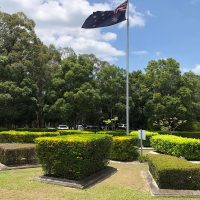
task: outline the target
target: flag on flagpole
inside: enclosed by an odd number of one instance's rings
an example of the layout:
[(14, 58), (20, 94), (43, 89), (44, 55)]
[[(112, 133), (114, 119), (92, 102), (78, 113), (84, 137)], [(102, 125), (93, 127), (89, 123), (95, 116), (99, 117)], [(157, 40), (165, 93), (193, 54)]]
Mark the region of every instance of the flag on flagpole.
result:
[(109, 26), (119, 23), (126, 20), (126, 10), (128, 2), (129, 1), (125, 1), (124, 3), (119, 6), (114, 10), (110, 11), (99, 11), (95, 12), (88, 17), (82, 26), (82, 28), (89, 29), (93, 28), (97, 28)]

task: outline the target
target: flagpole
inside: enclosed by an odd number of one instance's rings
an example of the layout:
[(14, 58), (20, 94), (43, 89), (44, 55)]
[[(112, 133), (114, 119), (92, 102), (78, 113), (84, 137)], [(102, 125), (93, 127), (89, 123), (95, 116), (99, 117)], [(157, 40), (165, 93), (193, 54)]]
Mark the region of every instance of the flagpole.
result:
[(129, 135), (129, 0), (128, 0), (127, 5), (127, 36), (126, 34), (127, 39), (126, 42), (127, 40), (126, 47), (126, 134)]

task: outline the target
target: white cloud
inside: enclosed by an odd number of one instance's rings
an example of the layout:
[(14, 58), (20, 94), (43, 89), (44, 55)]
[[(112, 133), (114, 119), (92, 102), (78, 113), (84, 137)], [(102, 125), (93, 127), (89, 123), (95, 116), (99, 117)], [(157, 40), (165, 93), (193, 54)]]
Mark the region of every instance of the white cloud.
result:
[[(130, 9), (129, 19), (130, 27), (136, 27), (134, 26), (144, 27), (145, 25), (145, 18), (144, 14), (141, 14), (143, 13), (137, 11), (135, 6), (134, 5), (130, 3), (130, 7), (129, 11)], [(125, 26), (126, 25), (126, 21), (125, 21), (119, 24), (120, 29), (121, 28)]]
[(116, 34), (111, 32), (108, 32), (102, 35), (102, 39), (106, 40), (104, 41), (109, 41), (116, 40), (117, 39), (117, 35)]
[(133, 51), (132, 54), (139, 56), (145, 55), (149, 53), (149, 52), (145, 50), (142, 50), (138, 51)]
[(195, 67), (191, 68), (183, 68), (181, 69), (183, 73), (191, 71), (196, 74), (199, 75), (200, 75), (200, 64), (196, 65)]
[(198, 65), (196, 65), (191, 71), (198, 75), (200, 75), (200, 64)]
[[(110, 41), (115, 41), (117, 38), (117, 34), (110, 32), (102, 32), (102, 29), (90, 29), (88, 30), (80, 28), (86, 18), (93, 12), (99, 10), (109, 10), (113, 9), (113, 4), (109, 3), (90, 3), (93, 1), (83, 0), (15, 0), (0, 0), (1, 10), (6, 12), (11, 13), (22, 11), (30, 18), (36, 22), (36, 32), (41, 39), (45, 44), (49, 44), (53, 43), (58, 47), (71, 47), (78, 53), (92, 53), (96, 54), (98, 58), (104, 59), (108, 61), (113, 61), (117, 60), (120, 56), (124, 56), (125, 54), (123, 51), (116, 48), (110, 44)], [(131, 3), (130, 10), (130, 26), (144, 26), (145, 22), (144, 15), (136, 10), (136, 8)], [(116, 0), (118, 5), (124, 1)]]

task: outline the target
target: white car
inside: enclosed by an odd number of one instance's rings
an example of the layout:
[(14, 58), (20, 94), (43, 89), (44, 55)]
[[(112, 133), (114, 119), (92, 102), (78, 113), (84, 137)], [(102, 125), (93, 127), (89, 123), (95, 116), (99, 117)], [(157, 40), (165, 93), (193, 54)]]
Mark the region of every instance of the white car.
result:
[(124, 129), (125, 131), (126, 127), (126, 124), (122, 124), (117, 127), (120, 129)]
[(59, 130), (68, 130), (70, 128), (66, 125), (60, 125), (56, 128)]

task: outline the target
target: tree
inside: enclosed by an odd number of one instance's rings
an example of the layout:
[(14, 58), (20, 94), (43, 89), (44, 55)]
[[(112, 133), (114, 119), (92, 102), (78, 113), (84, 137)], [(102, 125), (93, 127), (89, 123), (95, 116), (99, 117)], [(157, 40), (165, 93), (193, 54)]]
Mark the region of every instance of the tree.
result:
[(176, 117), (181, 120), (188, 120), (191, 110), (190, 105), (192, 102), (190, 97), (191, 95), (191, 91), (188, 87), (183, 87), (182, 78), (180, 70), (179, 65), (174, 59), (165, 59), (167, 60), (150, 61), (146, 69), (146, 84), (149, 88), (149, 92), (150, 98), (146, 101), (145, 110), (145, 114), (148, 119), (148, 124), (151, 129), (154, 121)]
[(126, 106), (125, 99), (125, 71), (122, 69), (116, 67), (116, 66), (109, 65), (102, 68), (101, 69), (97, 75), (96, 84), (97, 89), (100, 91), (101, 102), (102, 116), (103, 119), (111, 119), (115, 116), (118, 116), (121, 121), (125, 121)]
[(40, 126), (44, 126), (43, 115), (44, 100), (47, 87), (52, 73), (60, 60), (60, 56), (53, 46), (46, 47), (37, 37), (34, 31), (35, 24), (22, 13), (17, 13), (12, 15), (0, 12), (0, 43), (1, 47), (0, 52), (0, 71), (1, 95), (4, 100), (4, 107), (0, 109), (2, 110), (1, 118), (4, 122), (9, 120), (10, 124), (17, 125), (29, 124), (31, 126), (34, 120), (36, 121), (35, 125)]

